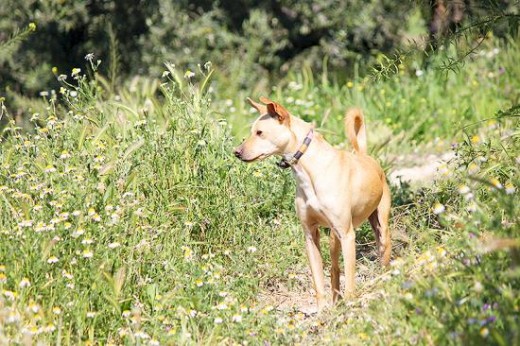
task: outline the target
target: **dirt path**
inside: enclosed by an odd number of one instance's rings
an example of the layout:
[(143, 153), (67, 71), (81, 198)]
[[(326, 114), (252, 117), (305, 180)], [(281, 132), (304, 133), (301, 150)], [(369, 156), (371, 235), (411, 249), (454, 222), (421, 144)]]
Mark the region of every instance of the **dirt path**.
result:
[(442, 174), (443, 165), (455, 157), (453, 152), (447, 152), (443, 154), (430, 154), (422, 156), (416, 155), (404, 155), (396, 158), (395, 166), (396, 168), (387, 176), (390, 184), (399, 186), (401, 182), (407, 182), (413, 185), (420, 185), (432, 181), (438, 172)]

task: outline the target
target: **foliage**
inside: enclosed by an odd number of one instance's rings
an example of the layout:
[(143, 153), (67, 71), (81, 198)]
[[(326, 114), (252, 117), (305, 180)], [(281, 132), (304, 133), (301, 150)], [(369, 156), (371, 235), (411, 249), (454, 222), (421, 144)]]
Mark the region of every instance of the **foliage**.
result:
[[(468, 18), (461, 30), (425, 60), (423, 50), (400, 44), (411, 32), (422, 33), (429, 16), (406, 4), (384, 0), (358, 1), (176, 1), (121, 2), (117, 1), (53, 2), (8, 0), (0, 10), (0, 75), (2, 79), (0, 157), (0, 344), (369, 344), (484, 344), (519, 345), (520, 247), (518, 198), (520, 161), (518, 36), (496, 37), (513, 32), (517, 13), (512, 2), (484, 1), (495, 10)], [(243, 99), (267, 95), (317, 127), (333, 145), (344, 148), (343, 111), (353, 104), (365, 109), (371, 150), (390, 174), (400, 156), (420, 157), (430, 152), (453, 152), (455, 158), (441, 166), (436, 180), (419, 189), (405, 184), (392, 187), (393, 262), (389, 270), (381, 269), (375, 258), (372, 235), (366, 225), (357, 231), (357, 297), (319, 314), (305, 314), (298, 309), (311, 288), (301, 230), (293, 209), (294, 181), (289, 172), (278, 170), (271, 160), (250, 166), (239, 162), (230, 153), (256, 116)], [(272, 83), (267, 82), (278, 74), (286, 75)], [(366, 68), (374, 62), (379, 63), (373, 72)], [(486, 31), (464, 35), (474, 28)], [(330, 263), (324, 243), (324, 262)], [(292, 295), (299, 302), (286, 305)], [(502, 26), (507, 19), (513, 27)]]
[[(8, 35), (21, 25), (36, 24), (37, 31), (21, 44), (15, 54), (7, 61), (0, 60), (0, 73), (2, 94), (8, 89), (33, 96), (50, 87), (53, 81), (51, 67), (56, 66), (60, 72), (83, 66), (85, 54), (92, 53), (104, 60), (109, 60), (110, 49), (118, 49), (126, 67), (139, 61), (140, 53), (137, 48), (137, 37), (143, 33), (145, 18), (155, 10), (154, 1), (147, 1), (148, 6), (143, 6), (142, 1), (129, 2), (117, 1), (65, 1), (5, 0), (0, 10), (0, 41), (4, 41)], [(111, 47), (110, 28), (114, 29), (119, 42), (119, 47)]]
[(0, 62), (8, 60), (12, 57), (13, 53), (19, 46), (30, 34), (36, 30), (36, 26), (34, 23), (30, 23), (24, 31), (15, 30), (14, 34), (8, 39), (4, 42), (0, 42)]
[[(284, 0), (267, 2), (254, 0), (227, 1), (215, 2), (206, 0), (192, 1), (117, 1), (56, 2), (28, 0), (6, 0), (0, 11), (0, 42), (4, 42), (18, 27), (35, 23), (39, 29), (19, 45), (7, 61), (0, 58), (2, 93), (12, 90), (32, 97), (53, 84), (51, 69), (55, 65), (60, 73), (82, 66), (86, 54), (93, 53), (104, 62), (101, 73), (114, 77), (118, 75), (123, 79), (136, 74), (158, 76), (165, 61), (194, 69), (194, 62), (212, 61), (215, 65), (224, 67), (221, 79), (231, 81), (222, 89), (229, 89), (230, 84), (253, 89), (260, 81), (281, 76), (291, 70), (309, 66), (318, 70), (330, 67), (343, 74), (343, 78), (352, 78), (354, 63), (363, 71), (386, 56), (400, 55), (406, 42), (415, 41), (421, 51), (425, 45), (417, 34), (425, 32), (428, 25), (430, 9), (426, 2), (399, 2), (386, 0), (352, 1), (325, 0), (315, 1)], [(514, 32), (518, 26), (518, 14), (515, 4), (505, 1), (471, 2), (465, 14), (467, 18), (457, 35), (472, 41), (488, 32), (504, 37)]]
[[(414, 220), (408, 231), (414, 242), (415, 255), (409, 253), (393, 262), (391, 271), (380, 279), (386, 281), (384, 292), (377, 293), (375, 297), (353, 304), (353, 309), (334, 313), (326, 319), (330, 329), (345, 331), (339, 336), (329, 333), (328, 338), (363, 343), (376, 337), (377, 343), (391, 342), (449, 344), (518, 344), (520, 337), (518, 333), (519, 296), (520, 284), (519, 235), (516, 227), (520, 215), (515, 201), (517, 197), (519, 152), (518, 121), (493, 118), (480, 125), (467, 128), (468, 136), (456, 146), (457, 157), (451, 164), (447, 180), (441, 180), (425, 194), (414, 196), (410, 213)], [(342, 329), (339, 325), (346, 320), (349, 327)], [(432, 212), (437, 215), (432, 223)]]
[[(308, 68), (290, 74), (288, 78), (273, 89), (273, 99), (277, 99), (289, 109), (292, 113), (315, 123), (317, 127), (329, 134), (329, 140), (337, 144), (343, 143), (342, 129), (344, 112), (351, 106), (360, 106), (368, 118), (369, 126), (376, 129), (369, 131), (371, 141), (385, 150), (387, 140), (396, 146), (403, 136), (413, 143), (440, 141), (447, 146), (456, 134), (455, 130), (469, 123), (492, 116), (498, 110), (508, 108), (517, 103), (518, 80), (520, 76), (520, 70), (513, 57), (518, 51), (518, 39), (511, 39), (506, 43), (490, 38), (480, 44), (478, 51), (465, 61), (470, 68), (461, 68), (456, 73), (439, 69), (425, 69), (421, 66), (420, 58), (410, 56), (397, 66), (397, 72), (386, 78), (379, 79), (372, 75), (358, 76), (343, 82), (337, 81), (335, 73), (325, 71), (321, 77)], [(247, 90), (239, 92), (240, 97), (234, 97), (232, 107), (224, 107), (226, 113), (235, 125), (234, 131), (240, 138), (248, 132), (250, 118), (243, 115), (250, 108), (243, 101), (247, 97), (258, 98), (262, 93)], [(432, 64), (441, 65), (447, 57), (456, 55), (456, 47), (455, 43), (432, 60)], [(412, 146), (407, 145), (400, 149), (406, 152), (416, 149)]]
[[(8, 120), (0, 148), (0, 337), (2, 342), (85, 343), (291, 343), (320, 344), (324, 342), (356, 344), (377, 343), (518, 343), (519, 283), (518, 266), (518, 162), (520, 153), (518, 131), (518, 108), (515, 104), (517, 43), (497, 47), (492, 39), (456, 76), (433, 70), (417, 75), (418, 65), (403, 66), (395, 77), (378, 81), (361, 76), (344, 85), (326, 78), (317, 81), (309, 70), (290, 75), (288, 81), (270, 95), (304, 118), (318, 123), (330, 142), (341, 143), (339, 110), (354, 102), (368, 109), (370, 144), (391, 171), (390, 153), (411, 151), (417, 141), (443, 136), (455, 142), (456, 159), (441, 170), (441, 180), (421, 190), (413, 190), (393, 208), (394, 260), (391, 270), (385, 271), (365, 253), (358, 261), (358, 272), (369, 278), (358, 285), (359, 297), (314, 317), (272, 306), (260, 297), (272, 287), (285, 287), (299, 295), (309, 289), (305, 258), (300, 228), (292, 209), (293, 180), (289, 173), (276, 169), (272, 162), (255, 165), (240, 164), (232, 156), (232, 129), (240, 127), (248, 108), (219, 99), (211, 63), (183, 73), (169, 63), (160, 84), (142, 77), (133, 80), (117, 92), (100, 72), (97, 60), (90, 55), (85, 72), (75, 68), (69, 76), (57, 75), (61, 89), (43, 96), (47, 105), (45, 112), (31, 114), (34, 131), (22, 131), (2, 101), (1, 117)], [(409, 107), (411, 113), (438, 114), (437, 120), (426, 123), (423, 132), (402, 114)], [(449, 125), (439, 109), (453, 109), (466, 127)], [(363, 227), (358, 233), (358, 243), (371, 242), (372, 236)], [(441, 95), (448, 86), (452, 91), (448, 98)], [(474, 79), (479, 82), (470, 88), (466, 82)], [(378, 107), (395, 107), (384, 113)]]
[[(51, 106), (47, 114), (33, 116), (36, 132), (22, 134), (13, 122), (3, 131), (7, 136), (1, 148), (1, 216), (0, 225), (2, 241), (0, 285), (2, 289), (0, 335), (4, 340), (53, 340), (57, 337), (77, 343), (94, 338), (109, 341), (157, 338), (164, 342), (173, 338), (179, 341), (211, 331), (215, 319), (249, 321), (264, 329), (270, 320), (255, 322), (253, 312), (260, 311), (250, 300), (257, 290), (257, 282), (269, 268), (264, 261), (274, 262), (280, 254), (260, 260), (257, 253), (275, 245), (273, 233), (281, 222), (275, 210), (288, 210), (291, 204), (282, 198), (289, 185), (288, 176), (272, 169), (237, 166), (231, 156), (231, 140), (226, 120), (214, 121), (204, 91), (176, 82), (175, 77), (163, 85), (165, 118), (159, 118), (151, 111), (138, 110), (106, 100), (98, 83), (75, 70), (72, 75), (79, 87), (65, 84), (64, 96), (70, 101), (66, 118)], [(260, 192), (254, 199), (244, 192), (248, 186), (256, 186)], [(226, 334), (229, 328), (241, 331), (242, 325), (236, 322), (236, 327), (223, 325), (221, 333)], [(162, 315), (157, 319), (148, 319), (156, 313)]]

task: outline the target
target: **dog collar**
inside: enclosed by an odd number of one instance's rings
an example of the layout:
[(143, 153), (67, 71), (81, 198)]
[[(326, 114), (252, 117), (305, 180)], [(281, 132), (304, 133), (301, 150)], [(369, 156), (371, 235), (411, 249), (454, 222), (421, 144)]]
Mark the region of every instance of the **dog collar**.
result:
[(279, 167), (285, 169), (290, 167), (298, 163), (299, 159), (301, 158), (308, 148), (313, 138), (314, 133), (312, 128), (311, 128), (304, 140), (303, 143), (295, 154), (288, 161), (284, 158), (282, 158), (280, 162), (278, 164)]

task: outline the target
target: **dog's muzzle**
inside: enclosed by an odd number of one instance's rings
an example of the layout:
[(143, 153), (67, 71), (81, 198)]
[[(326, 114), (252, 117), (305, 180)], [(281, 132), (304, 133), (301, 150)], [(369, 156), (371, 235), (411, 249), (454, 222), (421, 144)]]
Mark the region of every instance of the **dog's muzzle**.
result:
[(242, 156), (243, 152), (242, 148), (239, 147), (235, 149), (234, 152), (235, 157), (236, 157), (241, 160), (242, 160)]

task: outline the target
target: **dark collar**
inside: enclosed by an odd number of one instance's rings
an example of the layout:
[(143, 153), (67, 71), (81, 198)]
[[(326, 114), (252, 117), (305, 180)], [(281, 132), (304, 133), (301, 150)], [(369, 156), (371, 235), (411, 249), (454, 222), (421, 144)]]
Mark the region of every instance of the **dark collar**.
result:
[(284, 157), (278, 164), (279, 167), (285, 169), (290, 167), (298, 163), (299, 159), (301, 158), (308, 148), (313, 138), (314, 133), (312, 128), (311, 128), (304, 140), (303, 143), (295, 154), (288, 160), (287, 161)]

